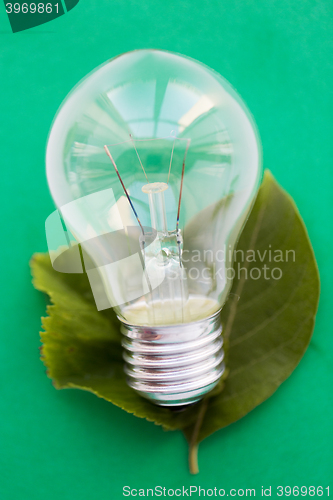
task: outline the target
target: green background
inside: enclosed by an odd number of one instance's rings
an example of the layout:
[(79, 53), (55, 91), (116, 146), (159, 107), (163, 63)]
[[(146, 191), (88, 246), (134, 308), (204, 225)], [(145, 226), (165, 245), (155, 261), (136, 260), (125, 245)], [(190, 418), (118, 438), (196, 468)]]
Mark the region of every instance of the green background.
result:
[[(4, 6), (0, 5), (0, 102), (2, 243), (1, 248), (1, 399), (0, 498), (5, 500), (28, 499), (122, 499), (122, 487), (145, 488), (160, 485), (169, 488), (193, 485), (209, 488), (257, 488), (281, 485), (332, 486), (333, 433), (332, 428), (332, 320), (331, 316), (333, 188), (332, 160), (333, 104), (332, 94), (333, 62), (332, 24), (333, 6), (331, 0), (184, 1), (166, 0), (82, 0), (71, 12), (51, 22), (20, 33), (12, 34)], [(111, 57), (129, 50), (150, 47), (179, 52), (204, 62), (222, 74), (238, 91), (247, 103), (258, 125), (263, 145), (264, 164), (294, 198), (307, 226), (320, 269), (322, 290), (314, 337), (299, 367), (271, 398), (240, 421), (210, 437), (201, 444), (199, 454), (200, 475), (190, 476), (187, 466), (187, 446), (181, 432), (166, 432), (151, 423), (128, 414), (91, 394), (75, 390), (56, 391), (47, 377), (38, 353), (40, 320), (45, 311), (46, 298), (32, 288), (28, 260), (35, 251), (47, 251), (43, 222), (54, 209), (47, 187), (44, 170), (45, 147), (50, 124), (61, 102), (74, 85), (91, 70)]]

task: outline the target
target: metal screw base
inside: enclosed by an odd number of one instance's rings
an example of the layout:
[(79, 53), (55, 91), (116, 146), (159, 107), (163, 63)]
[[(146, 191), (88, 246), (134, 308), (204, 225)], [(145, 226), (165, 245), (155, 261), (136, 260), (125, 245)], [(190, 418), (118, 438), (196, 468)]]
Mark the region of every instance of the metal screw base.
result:
[(190, 404), (199, 400), (217, 384), (225, 369), (223, 360), (224, 352), (222, 348), (223, 342), (221, 335), (222, 327), (220, 320), (220, 310), (210, 317), (200, 321), (185, 324), (162, 326), (138, 326), (122, 323), (122, 332), (124, 336), (122, 343), (124, 349), (125, 371), (128, 376), (127, 383), (141, 395), (157, 405), (166, 406), (180, 406)]

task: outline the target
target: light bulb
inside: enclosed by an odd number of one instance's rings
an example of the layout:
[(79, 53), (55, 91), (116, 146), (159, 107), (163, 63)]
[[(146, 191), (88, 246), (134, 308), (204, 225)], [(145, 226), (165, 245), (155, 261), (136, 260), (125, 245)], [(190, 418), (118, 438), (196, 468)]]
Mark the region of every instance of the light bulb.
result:
[(96, 69), (80, 82), (67, 97), (56, 115), (50, 134), (47, 149), (47, 175), (51, 193), (68, 231), (81, 246), (85, 266), (98, 310), (114, 307), (122, 324), (125, 369), (129, 385), (155, 404), (172, 407), (195, 403), (217, 384), (224, 370), (220, 313), (231, 286), (228, 272), (232, 265), (232, 251), (249, 212), (260, 182), (261, 170), (259, 139), (252, 119), (240, 97), (223, 78), (205, 65), (184, 56), (157, 50), (137, 50), (114, 58)]

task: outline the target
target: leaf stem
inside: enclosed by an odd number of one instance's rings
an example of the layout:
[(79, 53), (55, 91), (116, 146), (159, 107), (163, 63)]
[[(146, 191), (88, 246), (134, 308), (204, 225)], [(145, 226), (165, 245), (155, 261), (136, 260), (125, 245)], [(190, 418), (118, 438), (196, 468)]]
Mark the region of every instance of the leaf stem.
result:
[(199, 472), (198, 463), (198, 438), (199, 434), (203, 421), (205, 415), (208, 407), (209, 396), (202, 401), (200, 411), (199, 409), (198, 417), (194, 426), (193, 431), (191, 438), (189, 442), (189, 468), (191, 474), (196, 474)]
[(190, 473), (193, 474), (197, 474), (199, 473), (198, 462), (198, 444), (190, 444), (189, 451), (189, 465)]

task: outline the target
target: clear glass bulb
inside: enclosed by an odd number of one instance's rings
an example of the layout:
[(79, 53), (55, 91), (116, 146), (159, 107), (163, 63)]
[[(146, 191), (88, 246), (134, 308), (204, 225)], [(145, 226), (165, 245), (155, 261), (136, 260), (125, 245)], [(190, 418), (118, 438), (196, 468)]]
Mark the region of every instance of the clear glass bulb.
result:
[(157, 404), (173, 406), (196, 401), (216, 384), (224, 368), (218, 312), (225, 301), (231, 285), (227, 272), (232, 265), (232, 252), (257, 191), (261, 174), (259, 141), (253, 121), (243, 102), (229, 84), (219, 75), (201, 63), (173, 53), (154, 50), (137, 50), (117, 57), (96, 69), (78, 84), (63, 103), (52, 126), (47, 149), (47, 174), (51, 193), (67, 228), (82, 248), (85, 266), (98, 310), (113, 306), (123, 324), (125, 355), (130, 385)]

